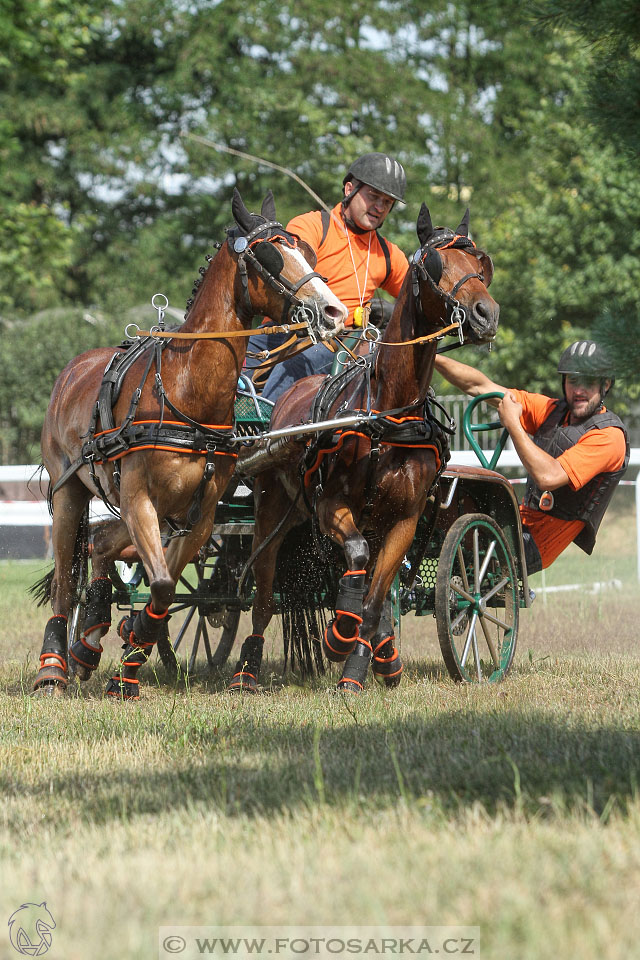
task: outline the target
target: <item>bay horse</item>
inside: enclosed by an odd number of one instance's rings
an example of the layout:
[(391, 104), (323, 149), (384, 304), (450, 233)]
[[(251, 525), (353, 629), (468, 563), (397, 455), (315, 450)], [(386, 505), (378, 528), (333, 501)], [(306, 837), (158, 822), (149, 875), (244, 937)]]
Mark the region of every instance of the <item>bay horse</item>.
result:
[[(259, 215), (249, 213), (236, 189), (231, 205), (235, 224), (201, 273), (182, 325), (177, 331), (153, 331), (114, 352), (112, 348), (94, 349), (75, 358), (64, 369), (54, 385), (42, 432), (42, 457), (49, 476), (49, 502), (53, 518), (54, 569), (33, 588), (41, 603), (50, 599), (54, 613), (46, 625), (35, 690), (48, 693), (63, 693), (71, 664), (82, 680), (97, 668), (102, 650), (100, 639), (108, 632), (111, 619), (110, 562), (132, 543), (142, 562), (150, 585), (151, 600), (143, 610), (120, 625), (124, 651), (118, 672), (109, 682), (107, 694), (124, 699), (138, 699), (139, 682), (136, 675), (158, 639), (167, 635), (167, 613), (181, 572), (211, 535), (216, 504), (232, 476), (237, 456), (231, 444), (236, 386), (246, 352), (247, 335), (255, 314), (283, 323), (289, 319), (310, 325), (321, 340), (342, 332), (347, 311), (315, 271), (315, 254), (277, 223), (273, 196), (269, 190)], [(93, 579), (88, 587), (84, 634), (71, 645), (67, 662), (67, 619), (74, 597), (80, 552), (85, 549), (88, 502), (96, 493), (119, 510), (122, 519), (96, 528), (91, 559)], [(160, 527), (168, 523), (175, 533), (164, 553)]]
[(256, 522), (253, 549), (256, 588), (252, 616), (252, 634), (245, 639), (230, 687), (250, 692), (256, 691), (265, 629), (274, 614), (273, 583), (277, 552), (287, 533), (314, 513), (320, 532), (333, 540), (343, 551), (348, 569), (339, 582), (335, 617), (324, 631), (322, 648), (328, 660), (346, 663), (338, 687), (356, 693), (363, 688), (372, 656), (375, 677), (391, 687), (399, 682), (403, 664), (394, 645), (393, 623), (387, 598), (392, 582), (413, 540), (418, 520), (448, 458), (448, 439), (442, 425), (433, 417), (429, 392), (438, 337), (453, 325), (466, 342), (483, 343), (495, 338), (500, 308), (487, 291), (493, 275), (493, 261), (468, 238), (469, 209), (455, 231), (433, 226), (428, 208), (423, 203), (416, 223), (420, 247), (412, 259), (384, 336), (366, 362), (351, 364), (338, 378), (308, 377), (297, 382), (276, 402), (271, 419), (272, 429), (364, 411), (380, 411), (378, 422), (328, 431), (316, 441), (282, 438), (238, 464), (238, 470), (257, 477), (254, 487)]

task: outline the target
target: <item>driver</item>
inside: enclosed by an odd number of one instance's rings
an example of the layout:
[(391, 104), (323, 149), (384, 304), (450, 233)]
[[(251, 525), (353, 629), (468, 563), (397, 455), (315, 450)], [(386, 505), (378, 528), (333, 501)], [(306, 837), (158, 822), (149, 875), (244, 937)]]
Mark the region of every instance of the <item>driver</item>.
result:
[[(359, 157), (351, 164), (343, 181), (343, 198), (329, 214), (325, 211), (312, 211), (293, 218), (285, 228), (310, 246), (317, 255), (316, 271), (325, 277), (330, 288), (348, 309), (347, 327), (365, 327), (375, 289), (381, 287), (395, 298), (398, 294), (408, 268), (407, 257), (397, 246), (384, 238), (379, 231), (396, 202), (403, 202), (406, 184), (405, 171), (399, 162), (384, 153), (370, 153)], [(313, 374), (331, 372), (334, 356), (321, 342), (276, 365), (267, 380), (261, 396), (273, 402), (297, 380)], [(256, 334), (249, 339), (248, 351), (272, 350), (287, 339), (287, 334)], [(247, 369), (255, 368), (256, 363), (249, 361), (246, 365)]]
[(449, 382), (470, 396), (496, 391), (505, 393), (503, 399), (494, 398), (486, 402), (498, 408), (501, 423), (508, 431), (518, 455), (528, 474), (524, 498), (520, 507), (527, 571), (531, 574), (548, 567), (572, 541), (588, 554), (592, 553), (598, 529), (611, 498), (629, 463), (629, 438), (623, 422), (603, 405), (603, 401), (614, 382), (612, 366), (602, 347), (591, 339), (573, 342), (562, 354), (558, 366), (562, 381), (564, 399), (554, 399), (541, 395), (499, 386), (475, 368), (441, 355), (436, 357), (436, 369)]

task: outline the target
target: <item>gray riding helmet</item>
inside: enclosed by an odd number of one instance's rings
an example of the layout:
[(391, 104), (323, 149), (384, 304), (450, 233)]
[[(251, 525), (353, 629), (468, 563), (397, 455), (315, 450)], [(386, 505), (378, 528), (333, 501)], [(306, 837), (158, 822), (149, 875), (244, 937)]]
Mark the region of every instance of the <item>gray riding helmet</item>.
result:
[(612, 387), (615, 379), (612, 362), (601, 345), (591, 340), (578, 340), (565, 349), (560, 358), (558, 365), (558, 373), (563, 376), (563, 390), (564, 388), (564, 376), (569, 375), (580, 375), (591, 378), (610, 379)]
[[(398, 201), (403, 203), (406, 186), (406, 175), (403, 167), (398, 161), (383, 153), (369, 153), (359, 157), (351, 164), (343, 182), (343, 186), (349, 181), (358, 181), (362, 184), (366, 184)], [(346, 200), (352, 199), (359, 188), (358, 186)]]

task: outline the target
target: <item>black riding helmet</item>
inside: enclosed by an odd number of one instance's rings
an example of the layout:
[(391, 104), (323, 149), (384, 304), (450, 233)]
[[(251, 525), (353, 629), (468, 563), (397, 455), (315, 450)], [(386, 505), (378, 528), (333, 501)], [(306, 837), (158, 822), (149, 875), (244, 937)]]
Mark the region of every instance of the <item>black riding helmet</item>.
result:
[[(603, 347), (594, 341), (590, 340), (581, 340), (573, 343), (565, 349), (558, 364), (558, 373), (562, 374), (563, 392), (564, 392), (566, 375), (579, 375), (590, 378), (601, 378), (601, 397), (603, 398), (615, 381), (613, 366)], [(604, 389), (604, 380), (611, 380), (609, 387)]]
[(346, 206), (355, 195), (362, 185), (366, 184), (400, 202), (404, 202), (404, 197), (406, 186), (406, 177), (404, 169), (400, 163), (388, 155), (381, 153), (371, 153), (360, 156), (352, 163), (343, 181), (343, 186), (349, 181), (356, 181), (356, 185), (353, 191), (343, 202)]

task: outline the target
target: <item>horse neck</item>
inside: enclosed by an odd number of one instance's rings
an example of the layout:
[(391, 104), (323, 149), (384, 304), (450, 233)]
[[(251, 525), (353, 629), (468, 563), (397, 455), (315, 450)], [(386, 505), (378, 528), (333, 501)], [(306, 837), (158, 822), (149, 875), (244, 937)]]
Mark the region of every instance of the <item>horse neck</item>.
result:
[[(170, 399), (193, 419), (203, 422), (223, 424), (232, 420), (237, 381), (246, 353), (248, 337), (235, 337), (227, 340), (205, 339), (185, 340), (172, 340), (163, 355), (163, 379)], [(179, 331), (183, 333), (213, 333), (239, 330), (250, 326), (251, 315), (243, 315), (236, 305), (241, 298), (235, 263), (224, 244), (210, 263), (203, 277), (194, 300)]]
[(248, 327), (252, 318), (243, 308), (238, 309), (236, 302), (236, 263), (232, 258), (225, 242), (211, 261), (200, 283), (194, 300), (187, 314), (181, 330), (185, 332), (220, 332)]
[[(377, 398), (376, 407), (381, 410), (404, 406), (425, 398), (433, 374), (436, 345), (435, 339), (424, 344), (410, 344), (406, 342), (429, 333), (436, 332), (440, 325), (438, 306), (435, 296), (427, 313), (413, 294), (410, 269), (399, 295), (380, 347), (376, 367)], [(384, 346), (384, 342), (393, 343), (407, 343), (406, 347)]]

